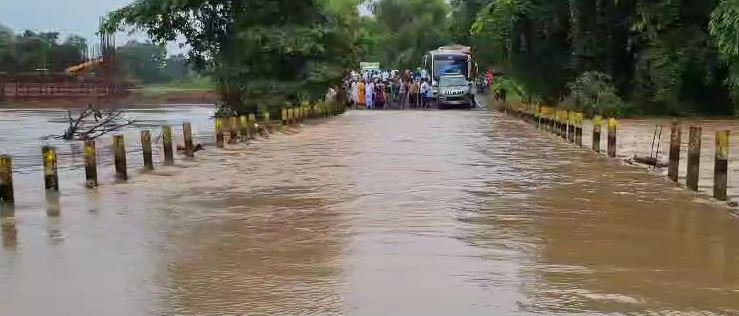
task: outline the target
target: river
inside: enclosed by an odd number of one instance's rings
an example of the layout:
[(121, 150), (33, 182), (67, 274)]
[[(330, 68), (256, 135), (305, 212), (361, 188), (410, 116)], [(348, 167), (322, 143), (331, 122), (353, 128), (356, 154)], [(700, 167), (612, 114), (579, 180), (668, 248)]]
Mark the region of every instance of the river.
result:
[[(85, 190), (79, 145), (58, 142), (62, 197), (58, 206), (49, 207), (43, 195), (40, 163), (41, 137), (62, 131), (64, 112), (53, 110), (0, 110), (0, 151), (16, 157), (16, 216), (3, 219), (0, 255), (0, 315), (305, 315), (309, 314), (402, 315), (613, 314), (739, 314), (739, 224), (725, 206), (676, 186), (660, 175), (576, 148), (510, 117), (485, 111), (352, 111), (335, 118), (311, 122), (293, 131), (280, 132), (246, 145), (230, 145), (224, 150), (214, 149), (210, 107), (184, 106), (129, 111), (140, 123), (125, 132), (132, 178), (126, 183), (113, 182), (109, 135), (98, 141), (101, 186), (95, 190)], [(150, 174), (139, 172), (138, 129), (150, 127), (156, 137), (162, 123), (177, 125), (191, 119), (198, 140), (208, 147), (191, 161), (178, 156), (174, 167), (161, 167), (158, 149), (155, 153), (157, 170)], [(623, 122), (641, 126), (650, 142), (652, 123)], [(629, 145), (628, 129), (624, 129), (624, 147)]]

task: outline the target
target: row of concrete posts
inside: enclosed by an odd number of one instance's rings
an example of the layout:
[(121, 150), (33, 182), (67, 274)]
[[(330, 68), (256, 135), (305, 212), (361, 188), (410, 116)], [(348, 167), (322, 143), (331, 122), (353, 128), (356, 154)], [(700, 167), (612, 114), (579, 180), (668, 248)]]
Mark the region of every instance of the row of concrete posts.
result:
[[(215, 123), (216, 133), (216, 143), (218, 148), (224, 148), (224, 121), (229, 123), (230, 143), (254, 139), (259, 135), (260, 129), (255, 113), (237, 117), (217, 118)], [(305, 103), (299, 107), (282, 108), (281, 113), (282, 126), (289, 127), (299, 126), (305, 119), (328, 117), (343, 113), (344, 108), (334, 103), (310, 105)], [(0, 211), (13, 208), (15, 200), (13, 184), (13, 159), (7, 155), (0, 155)], [(57, 152), (55, 147), (45, 145), (42, 149), (44, 186), (47, 193), (58, 193), (60, 189), (57, 162)], [(86, 186), (90, 188), (98, 187), (97, 156), (96, 144), (95, 140), (84, 141), (85, 168)], [(115, 173), (116, 179), (122, 181), (128, 180), (128, 172), (124, 139), (124, 135), (113, 135), (113, 149)], [(142, 130), (140, 134), (145, 172), (154, 170), (151, 135), (150, 130)], [(171, 126), (162, 126), (164, 165), (174, 165), (173, 133)], [(183, 128), (184, 153), (186, 157), (194, 158), (195, 148), (193, 140), (191, 123), (185, 121)], [(270, 129), (270, 113), (265, 111), (261, 128)]]
[[(534, 125), (539, 129), (549, 132), (577, 145), (582, 147), (582, 136), (583, 114), (579, 112), (571, 111), (536, 105), (524, 104), (509, 104), (504, 107), (505, 111)], [(715, 132), (715, 145), (713, 197), (722, 201), (727, 201), (728, 163), (730, 130), (723, 130)], [(698, 190), (702, 130), (700, 126), (690, 126), (689, 130), (686, 185), (689, 190), (694, 191)], [(679, 182), (679, 166), (681, 151), (682, 133), (681, 126), (676, 120), (671, 123), (671, 132), (668, 167), (668, 177), (675, 182)], [(607, 118), (607, 157), (616, 157), (616, 152), (618, 121), (614, 118)], [(592, 120), (593, 131), (592, 140), (592, 151), (601, 152), (601, 135), (604, 118), (595, 115)]]

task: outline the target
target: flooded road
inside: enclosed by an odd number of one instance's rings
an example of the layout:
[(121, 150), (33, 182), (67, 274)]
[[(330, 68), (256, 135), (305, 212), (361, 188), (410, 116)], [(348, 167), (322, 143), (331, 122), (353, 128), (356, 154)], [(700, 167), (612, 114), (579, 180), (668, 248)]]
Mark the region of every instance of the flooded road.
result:
[[(85, 190), (82, 162), (74, 146), (60, 156), (61, 195), (59, 212), (50, 212), (43, 197), (40, 167), (40, 137), (54, 129), (59, 113), (0, 111), (0, 152), (17, 155), (16, 193), (19, 201), (14, 218), (3, 219), (0, 255), (0, 315), (265, 315), (347, 314), (358, 315), (480, 315), (581, 313), (594, 314), (739, 314), (739, 224), (727, 209), (669, 183), (666, 179), (574, 147), (502, 114), (483, 111), (349, 112), (333, 119), (307, 123), (296, 132), (278, 133), (248, 145), (232, 145), (221, 151), (210, 146), (190, 162), (178, 157), (175, 167), (159, 167), (152, 175), (135, 172), (126, 184), (113, 184), (108, 152), (110, 137), (98, 142), (102, 187), (93, 191)], [(131, 117), (159, 124), (191, 120), (201, 142), (213, 140), (210, 108), (182, 107), (131, 112)], [(140, 168), (136, 127), (126, 133), (131, 169)]]

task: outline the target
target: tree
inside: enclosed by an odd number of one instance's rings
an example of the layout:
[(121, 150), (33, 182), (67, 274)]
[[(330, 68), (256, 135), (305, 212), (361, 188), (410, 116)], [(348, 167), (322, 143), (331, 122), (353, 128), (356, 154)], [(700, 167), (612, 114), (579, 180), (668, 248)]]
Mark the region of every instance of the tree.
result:
[(722, 62), (729, 67), (728, 74), (725, 82), (729, 86), (731, 94), (733, 98), (735, 114), (739, 112), (739, 27), (739, 1), (735, 0), (722, 0), (712, 13), (710, 23), (710, 33), (716, 45), (721, 58)]
[(157, 43), (172, 41), (178, 36), (182, 36), (190, 48), (188, 57), (197, 70), (211, 73), (217, 84), (217, 89), (224, 104), (243, 113), (255, 111), (258, 104), (278, 106), (286, 102), (299, 102), (304, 99), (317, 98), (329, 80), (334, 81), (341, 77), (345, 59), (340, 57), (352, 52), (346, 52), (347, 45), (329, 46), (350, 40), (340, 28), (345, 25), (345, 17), (327, 9), (328, 3), (317, 0), (231, 0), (224, 1), (206, 0), (180, 1), (176, 0), (140, 0), (111, 14), (106, 24), (106, 29), (113, 30), (127, 24), (143, 30)]
[(120, 69), (126, 73), (130, 78), (146, 84), (151, 83), (158, 83), (170, 81), (172, 78), (163, 73), (166, 57), (166, 48), (161, 45), (157, 45), (150, 43), (142, 43), (135, 41), (130, 41), (126, 44), (118, 48), (117, 57)]
[(476, 19), (478, 14), (483, 7), (488, 4), (489, 0), (451, 0), (450, 3), (452, 10), (450, 17), (449, 30), (450, 37), (456, 42), (461, 44), (472, 45), (472, 37), (470, 33), (471, 26), (472, 26)]
[[(727, 72), (726, 67), (719, 62), (717, 49), (707, 31), (709, 17), (716, 7), (716, 1), (658, 0), (580, 0), (558, 1), (534, 0), (492, 0), (480, 11), (472, 29), (473, 41), (479, 45), (476, 52), (485, 63), (494, 65), (519, 82), (532, 94), (539, 94), (545, 102), (556, 103), (571, 91), (567, 83), (587, 72), (602, 72), (611, 78), (618, 94), (637, 106), (631, 107), (643, 113), (730, 113), (732, 109), (726, 88), (723, 84)], [(726, 28), (736, 28), (734, 21), (724, 18)], [(731, 31), (719, 31), (727, 35), (731, 38)], [(735, 4), (737, 0), (723, 0)]]
[(16, 53), (15, 50), (15, 43), (13, 31), (9, 28), (4, 26), (5, 25), (0, 24), (0, 72), (11, 72), (15, 71), (15, 67), (17, 62), (15, 57)]
[(427, 51), (449, 43), (447, 20), (450, 8), (444, 0), (380, 0), (374, 4), (374, 17), (378, 31), (377, 49), (381, 51), (381, 62), (390, 67), (401, 69), (414, 69), (420, 65), (422, 56)]

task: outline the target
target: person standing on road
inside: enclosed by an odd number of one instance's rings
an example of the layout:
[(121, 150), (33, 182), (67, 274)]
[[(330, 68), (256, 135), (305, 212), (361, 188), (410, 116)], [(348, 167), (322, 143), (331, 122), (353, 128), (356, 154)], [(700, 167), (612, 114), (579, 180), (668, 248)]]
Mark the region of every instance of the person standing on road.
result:
[(408, 102), (413, 104), (413, 107), (418, 108), (420, 105), (418, 101), (418, 99), (420, 91), (420, 86), (417, 81), (413, 80), (410, 85), (409, 91), (410, 93), (410, 102)]
[(424, 110), (425, 109), (429, 106), (427, 104), (429, 100), (428, 96), (429, 94), (430, 86), (425, 78), (422, 81), (420, 88), (421, 98), (421, 106)]
[(359, 103), (359, 85), (356, 80), (352, 80), (350, 87), (350, 93), (352, 105), (356, 108), (356, 107)]
[(374, 107), (374, 92), (375, 86), (374, 79), (370, 79), (369, 84), (368, 83), (366, 91), (367, 90), (366, 95), (367, 93), (367, 109), (373, 109)]
[(359, 83), (358, 88), (358, 105), (361, 106), (366, 106), (366, 85), (364, 80), (363, 80)]
[(400, 110), (405, 109), (407, 98), (407, 82), (400, 78), (399, 82), (397, 103), (398, 103)]
[(430, 109), (434, 100), (433, 88), (431, 84), (428, 81), (427, 84), (427, 89), (425, 97), (426, 97), (426, 108), (429, 109)]
[(374, 95), (373, 106), (377, 107), (381, 109), (384, 109), (385, 105), (385, 86), (382, 81), (378, 79), (378, 80), (375, 85), (375, 91)]

